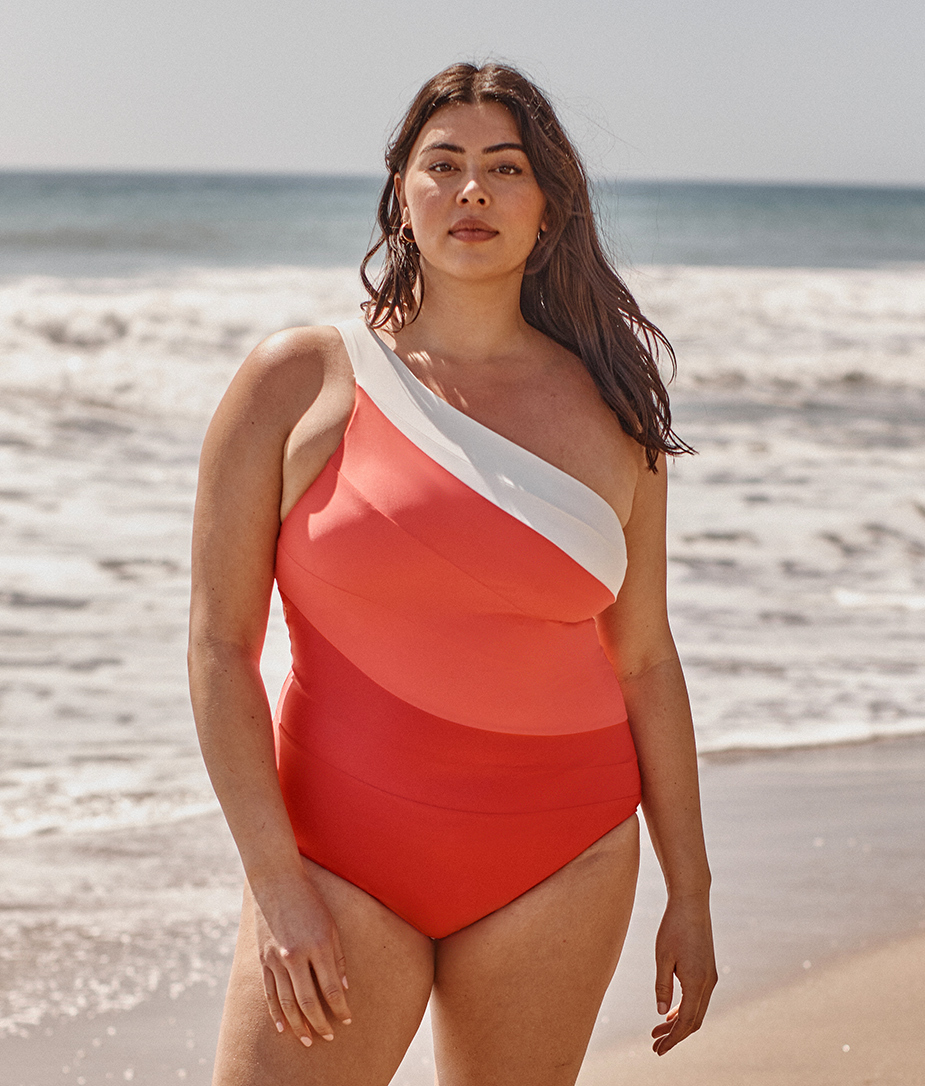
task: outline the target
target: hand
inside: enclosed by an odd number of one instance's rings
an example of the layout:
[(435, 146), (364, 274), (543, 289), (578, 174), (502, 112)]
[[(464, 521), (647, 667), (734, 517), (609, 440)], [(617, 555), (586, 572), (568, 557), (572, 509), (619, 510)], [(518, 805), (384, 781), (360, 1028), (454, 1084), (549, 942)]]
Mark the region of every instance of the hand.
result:
[[(668, 1017), (652, 1031), (653, 1051), (661, 1056), (690, 1034), (699, 1029), (718, 978), (715, 965), (708, 897), (706, 893), (670, 898), (656, 939), (656, 996), (658, 1013)], [(676, 975), (683, 993), (680, 1003), (669, 1011), (673, 993), (673, 979)]]
[(269, 1011), (279, 1032), (283, 1033), (287, 1022), (304, 1046), (312, 1045), (312, 1030), (328, 1041), (334, 1037), (330, 1022), (332, 1016), (345, 1025), (350, 1025), (351, 1016), (344, 993), (347, 987), (345, 959), (335, 923), (328, 908), (307, 877), (284, 878), (262, 885), (254, 900), (256, 937)]

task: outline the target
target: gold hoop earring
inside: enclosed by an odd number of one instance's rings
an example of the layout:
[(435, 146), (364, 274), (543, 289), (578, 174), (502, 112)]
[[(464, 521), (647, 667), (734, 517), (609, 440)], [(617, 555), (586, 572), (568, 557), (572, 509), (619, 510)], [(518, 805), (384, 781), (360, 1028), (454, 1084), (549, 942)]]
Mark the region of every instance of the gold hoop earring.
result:
[(399, 235), (402, 240), (409, 244), (413, 244), (415, 240), (412, 228), (410, 222), (402, 222), (402, 223), (399, 229)]

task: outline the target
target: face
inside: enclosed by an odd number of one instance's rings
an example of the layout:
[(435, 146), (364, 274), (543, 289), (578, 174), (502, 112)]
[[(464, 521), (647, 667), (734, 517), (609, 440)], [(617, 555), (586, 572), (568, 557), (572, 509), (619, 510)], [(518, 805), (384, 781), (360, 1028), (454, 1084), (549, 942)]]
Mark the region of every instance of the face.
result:
[(423, 128), (412, 149), (404, 176), (395, 176), (396, 191), (405, 219), (410, 221), (424, 267), (467, 279), (521, 274), (541, 229), (545, 229), (546, 200), (537, 182), (521, 143), (520, 133), (512, 116), (501, 104), (451, 105), (437, 111)]

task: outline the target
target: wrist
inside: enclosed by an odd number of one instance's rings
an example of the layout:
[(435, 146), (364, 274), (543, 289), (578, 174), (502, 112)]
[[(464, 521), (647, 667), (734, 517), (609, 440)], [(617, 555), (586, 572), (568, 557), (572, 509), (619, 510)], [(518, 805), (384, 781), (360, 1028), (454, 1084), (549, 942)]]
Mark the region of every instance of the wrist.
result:
[(274, 862), (262, 859), (259, 865), (246, 866), (245, 873), (248, 884), (255, 897), (261, 898), (287, 892), (290, 888), (302, 885), (308, 881), (305, 869), (297, 852), (294, 856), (281, 856)]
[(690, 883), (670, 883), (666, 885), (668, 901), (678, 903), (687, 902), (693, 904), (699, 902), (708, 903), (710, 898), (711, 886), (711, 881), (709, 878)]

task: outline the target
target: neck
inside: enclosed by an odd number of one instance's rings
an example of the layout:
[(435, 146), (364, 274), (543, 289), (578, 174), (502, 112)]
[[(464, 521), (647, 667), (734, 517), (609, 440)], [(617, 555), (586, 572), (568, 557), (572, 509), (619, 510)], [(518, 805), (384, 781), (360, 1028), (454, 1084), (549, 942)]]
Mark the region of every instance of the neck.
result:
[(516, 353), (518, 346), (535, 333), (523, 319), (520, 308), (521, 275), (508, 276), (501, 280), (470, 282), (456, 280), (444, 283), (443, 276), (425, 270), (426, 285), (423, 304), (417, 318), (396, 335), (396, 342), (405, 351), (424, 357), (452, 362), (491, 362)]

